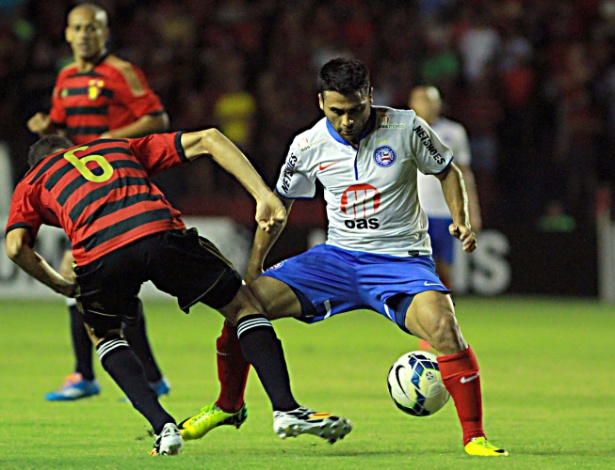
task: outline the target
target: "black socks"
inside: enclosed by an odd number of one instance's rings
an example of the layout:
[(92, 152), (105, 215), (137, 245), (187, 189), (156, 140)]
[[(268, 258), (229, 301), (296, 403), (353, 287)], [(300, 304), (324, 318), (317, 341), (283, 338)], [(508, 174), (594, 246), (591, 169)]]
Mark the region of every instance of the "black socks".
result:
[(246, 359), (255, 369), (275, 411), (291, 411), (299, 406), (292, 395), (289, 377), (282, 347), (269, 320), (261, 314), (247, 316), (240, 319), (237, 325), (237, 333), (242, 352)]
[(145, 375), (149, 383), (156, 383), (162, 379), (162, 374), (155, 360), (146, 332), (146, 326), (145, 319), (141, 310), (139, 317), (133, 325), (123, 324), (123, 336), (128, 342), (143, 365)]
[[(76, 305), (69, 306), (71, 335), (76, 364), (74, 370), (82, 375), (84, 380), (93, 380), (95, 376), (93, 369), (92, 352), (92, 344), (83, 322), (83, 316)], [(125, 338), (128, 342), (143, 365), (146, 377), (149, 383), (156, 383), (162, 379), (162, 374), (156, 362), (148, 339), (146, 333), (146, 326), (144, 317), (141, 312), (137, 321), (132, 325), (123, 325), (123, 333)]]
[(155, 391), (151, 389), (145, 376), (141, 363), (134, 352), (125, 340), (117, 338), (105, 339), (97, 346), (97, 353), (103, 367), (114, 380), (129, 399), (133, 405), (150, 423), (155, 433), (159, 435), (166, 423), (175, 423), (174, 418), (164, 410), (159, 402)]
[(94, 376), (92, 358), (92, 343), (89, 337), (83, 322), (83, 316), (75, 304), (69, 306), (71, 338), (76, 362), (75, 371), (81, 374), (85, 380), (93, 380)]

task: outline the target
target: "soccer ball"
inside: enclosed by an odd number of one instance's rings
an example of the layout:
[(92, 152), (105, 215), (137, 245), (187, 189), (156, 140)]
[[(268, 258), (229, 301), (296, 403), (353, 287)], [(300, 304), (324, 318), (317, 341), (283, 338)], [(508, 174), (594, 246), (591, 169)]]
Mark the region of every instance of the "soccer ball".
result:
[(393, 364), (388, 375), (388, 389), (391, 397), (398, 408), (409, 415), (422, 417), (432, 415), (441, 409), (449, 401), (450, 395), (443, 384), (436, 356), (431, 353), (423, 351), (413, 351), (403, 355)]

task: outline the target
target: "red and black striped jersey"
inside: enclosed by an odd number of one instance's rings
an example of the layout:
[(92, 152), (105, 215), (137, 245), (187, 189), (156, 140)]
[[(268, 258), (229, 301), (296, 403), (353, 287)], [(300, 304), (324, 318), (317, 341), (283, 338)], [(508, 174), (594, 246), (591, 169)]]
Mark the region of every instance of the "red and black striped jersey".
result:
[(58, 75), (52, 97), (52, 107), (50, 111), (50, 118), (55, 125), (64, 129), (68, 138), (76, 144), (86, 143), (97, 138), (102, 133), (129, 125), (145, 115), (156, 115), (165, 112), (159, 98), (149, 87), (142, 71), (131, 63), (124, 61), (113, 55), (106, 55), (88, 72), (79, 72), (75, 64), (67, 65)]
[(74, 257), (78, 265), (85, 265), (118, 248), (148, 235), (163, 231), (185, 228), (179, 212), (171, 206), (163, 194), (150, 180), (150, 176), (187, 161), (181, 145), (181, 133), (151, 135), (136, 139), (101, 139), (55, 153), (45, 158), (29, 171), (18, 184), (12, 198), (6, 232), (21, 227), (29, 229), (34, 240), (41, 225), (45, 224), (62, 227), (71, 242)]

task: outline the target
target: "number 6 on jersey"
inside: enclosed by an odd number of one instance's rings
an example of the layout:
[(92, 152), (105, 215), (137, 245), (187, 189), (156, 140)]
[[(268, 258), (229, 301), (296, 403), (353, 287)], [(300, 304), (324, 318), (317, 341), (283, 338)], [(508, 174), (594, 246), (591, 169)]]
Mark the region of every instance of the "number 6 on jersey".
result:
[[(70, 162), (81, 174), (86, 180), (97, 183), (101, 183), (109, 180), (113, 174), (113, 168), (109, 162), (101, 155), (90, 155), (80, 158), (75, 155), (76, 152), (84, 151), (88, 149), (88, 146), (83, 146), (70, 150), (64, 154), (64, 158)], [(86, 165), (90, 162), (94, 162), (99, 165), (103, 172), (99, 175), (94, 174)]]

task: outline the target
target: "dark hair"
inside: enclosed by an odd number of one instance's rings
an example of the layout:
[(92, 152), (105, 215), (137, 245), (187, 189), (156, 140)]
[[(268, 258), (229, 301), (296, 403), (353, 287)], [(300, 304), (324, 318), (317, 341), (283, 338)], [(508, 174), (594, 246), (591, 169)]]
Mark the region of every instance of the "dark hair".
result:
[(319, 85), (321, 93), (325, 91), (335, 91), (343, 95), (347, 95), (358, 91), (368, 93), (370, 88), (370, 81), (369, 72), (365, 64), (358, 60), (346, 58), (336, 58), (326, 63), (321, 69), (319, 75)]
[(46, 157), (60, 150), (72, 147), (74, 144), (67, 138), (55, 135), (50, 135), (42, 138), (36, 142), (30, 147), (28, 155), (28, 163), (31, 168), (33, 167)]

